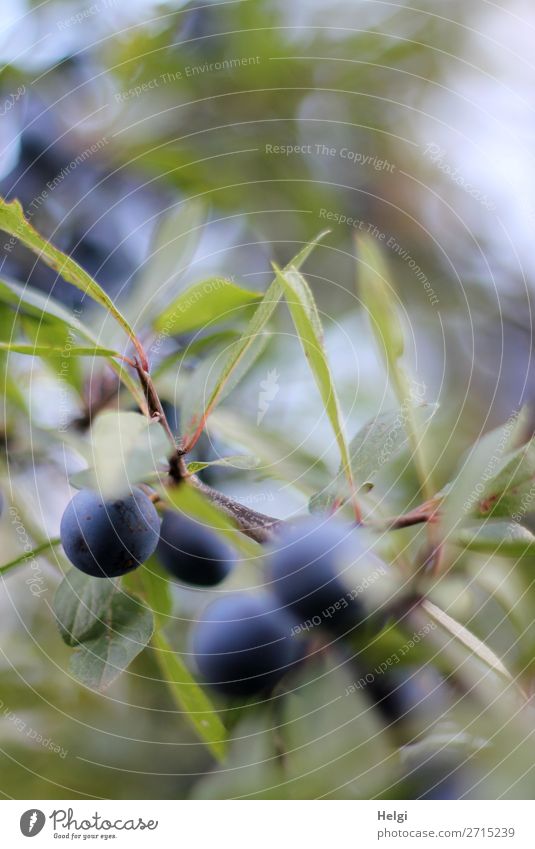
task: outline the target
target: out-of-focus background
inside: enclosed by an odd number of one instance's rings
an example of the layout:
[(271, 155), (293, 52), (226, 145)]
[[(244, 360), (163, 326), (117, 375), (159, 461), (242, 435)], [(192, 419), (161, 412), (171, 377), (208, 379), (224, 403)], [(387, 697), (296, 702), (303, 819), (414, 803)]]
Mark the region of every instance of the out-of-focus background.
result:
[[(406, 322), (410, 346), (406, 356), (429, 401), (436, 402), (437, 483), (445, 483), (468, 444), (533, 399), (531, 298), (535, 269), (533, 238), (535, 219), (534, 8), (528, 0), (508, 0), (499, 6), (482, 0), (424, 0), (416, 10), (406, 2), (250, 0), (196, 3), (102, 0), (80, 3), (3, 1), (0, 28), (0, 194), (20, 200), (33, 225), (83, 266), (121, 303), (136, 304), (135, 320), (140, 328), (153, 300), (172, 297), (187, 284), (216, 273), (262, 291), (270, 280), (272, 260), (283, 263), (325, 226), (331, 231), (306, 268), (325, 322), (326, 340), (349, 434), (392, 401), (358, 297), (354, 234), (367, 231), (382, 245)], [(75, 797), (174, 798), (188, 795), (210, 762), (156, 681), (150, 653), (144, 653), (104, 698), (83, 689), (65, 674), (67, 653), (53, 626), (50, 605), (58, 575), (41, 559), (38, 584), (21, 571), (4, 582), (0, 619), (0, 741), (3, 794), (20, 798)], [(219, 441), (233, 447), (244, 420), (256, 428), (261, 382), (268, 380), (269, 403), (260, 432), (275, 446), (297, 445), (336, 469), (337, 451), (286, 314), (280, 313), (275, 339), (244, 383), (221, 409), (200, 453), (218, 452)], [(13, 384), (33, 412), (30, 425), (12, 406), (2, 411), (3, 439), (9, 449), (3, 475), (25, 523), (55, 533), (69, 493), (60, 449), (50, 452), (45, 430), (58, 427), (58, 388), (47, 370), (11, 359)], [(276, 478), (228, 472), (216, 479), (217, 486), (275, 516), (306, 511), (307, 498)], [(1, 275), (26, 282), (86, 315), (94, 307), (21, 248), (3, 245)], [(1, 525), (3, 561), (21, 549), (14, 523), (4, 514)], [(181, 375), (167, 373), (160, 386), (167, 400), (180, 406)], [(168, 246), (165, 271), (153, 265), (158, 233)], [(201, 234), (188, 263), (173, 267), (172, 251), (182, 258), (193, 233)], [(508, 645), (513, 636), (493, 632), (496, 648)], [(185, 620), (195, 600), (177, 601)], [(162, 275), (157, 292), (146, 283), (154, 273)], [(72, 418), (78, 413), (75, 394), (67, 400)]]

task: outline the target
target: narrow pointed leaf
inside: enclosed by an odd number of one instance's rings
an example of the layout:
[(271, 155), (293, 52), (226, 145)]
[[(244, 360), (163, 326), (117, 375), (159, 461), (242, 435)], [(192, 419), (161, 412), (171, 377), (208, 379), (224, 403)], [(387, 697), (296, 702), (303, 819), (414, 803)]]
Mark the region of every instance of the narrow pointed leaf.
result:
[(348, 446), (343, 430), (339, 403), (323, 343), (323, 331), (318, 311), (311, 291), (303, 276), (293, 267), (286, 271), (277, 270), (277, 278), (284, 291), (290, 312), (325, 408), (336, 438), (341, 457), (341, 464), (351, 492), (355, 490)]
[(131, 339), (135, 340), (135, 333), (126, 319), (118, 309), (110, 297), (94, 279), (76, 262), (54, 246), (40, 235), (25, 217), (21, 204), (16, 200), (8, 203), (0, 197), (0, 228), (21, 242), (61, 276), (66, 281), (82, 291), (102, 306), (110, 313)]

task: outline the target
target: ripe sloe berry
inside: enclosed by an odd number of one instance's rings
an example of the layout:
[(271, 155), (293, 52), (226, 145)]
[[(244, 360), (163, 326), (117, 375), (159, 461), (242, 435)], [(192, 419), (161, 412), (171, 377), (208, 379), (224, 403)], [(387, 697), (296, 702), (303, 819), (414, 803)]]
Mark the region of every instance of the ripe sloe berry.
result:
[(205, 680), (216, 690), (227, 696), (249, 696), (266, 692), (276, 684), (287, 670), (302, 656), (302, 645), (291, 637), (292, 619), (277, 607), (277, 601), (269, 594), (255, 596), (248, 593), (239, 593), (220, 598), (207, 607), (193, 629), (192, 646), (198, 669)]
[(75, 567), (89, 575), (99, 577), (116, 577), (131, 571), (145, 561), (155, 551), (159, 537), (160, 520), (152, 502), (140, 489), (135, 488), (128, 497), (105, 501), (94, 491), (84, 489), (75, 495), (68, 505), (62, 517), (60, 528), (61, 541), (66, 554)]
[(234, 558), (232, 551), (213, 531), (201, 524), (177, 512), (166, 510), (163, 517), (157, 553), (162, 564), (169, 573), (179, 580), (196, 586), (212, 586), (221, 582), (227, 575), (233, 566)]
[(348, 628), (358, 623), (363, 617), (362, 605), (349, 594), (350, 584), (343, 573), (363, 552), (357, 537), (358, 529), (352, 529), (337, 520), (313, 517), (280, 531), (271, 552), (268, 575), (271, 582), (270, 588), (280, 600), (281, 604), (287, 607), (302, 621), (320, 618), (321, 624), (332, 629)]

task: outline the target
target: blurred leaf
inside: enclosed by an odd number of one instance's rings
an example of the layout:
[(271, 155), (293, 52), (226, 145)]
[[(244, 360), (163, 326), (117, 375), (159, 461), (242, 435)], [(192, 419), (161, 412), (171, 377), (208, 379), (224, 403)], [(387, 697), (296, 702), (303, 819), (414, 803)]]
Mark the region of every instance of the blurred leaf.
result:
[(285, 440), (281, 434), (268, 431), (263, 427), (258, 427), (255, 422), (249, 421), (235, 409), (219, 408), (214, 414), (210, 423), (210, 430), (227, 441), (242, 445), (260, 458), (263, 473), (285, 481), (309, 495), (320, 488), (326, 487), (332, 478), (332, 473), (320, 456), (311, 454), (304, 449)]
[[(184, 423), (183, 436), (186, 452), (191, 449), (204, 428), (203, 413), (215, 395), (218, 405), (229, 396), (262, 354), (270, 338), (270, 334), (266, 331), (260, 333), (250, 340), (246, 350), (243, 350), (243, 339), (239, 338), (224, 347), (223, 351), (218, 352), (215, 361), (211, 358), (203, 360), (191, 373), (181, 393), (181, 412)], [(232, 371), (225, 377), (228, 361), (233, 358), (234, 351), (241, 354)]]
[(219, 466), (230, 467), (239, 470), (253, 470), (257, 468), (260, 463), (259, 458), (249, 455), (234, 455), (211, 461), (195, 461), (187, 464), (187, 469), (190, 474), (195, 474), (210, 466)]
[(404, 351), (404, 331), (396, 301), (395, 289), (390, 283), (389, 271), (375, 238), (368, 236), (359, 236), (356, 241), (360, 267), (360, 295), (367, 312), (379, 351), (387, 367), (389, 379), (396, 394), (401, 409), (406, 411), (405, 427), (412, 450), (413, 459), (422, 491), (428, 500), (434, 495), (434, 487), (431, 477), (431, 464), (428, 460), (424, 435), (414, 415), (416, 403), (424, 401), (422, 397), (416, 397), (415, 386), (400, 361)]
[(496, 469), (503, 462), (503, 454), (507, 447), (511, 428), (507, 424), (486, 434), (476, 443), (468, 451), (456, 476), (439, 494), (444, 496), (440, 515), (442, 537), (447, 540), (452, 531), (457, 530), (476, 514), (483, 492), (490, 492), (490, 484), (485, 482), (491, 480)]
[(397, 759), (376, 709), (360, 694), (354, 684), (350, 664), (342, 665), (336, 658), (310, 658), (299, 673), (288, 675), (289, 688), (282, 698), (257, 708), (253, 715), (247, 714), (234, 729), (229, 744), (229, 755), (224, 768), (206, 777), (195, 791), (195, 799), (316, 799), (320, 798), (347, 799), (370, 798), (391, 784), (397, 765)]
[(104, 691), (148, 644), (153, 632), (153, 615), (139, 599), (123, 591), (118, 584), (107, 579), (93, 578), (73, 569), (65, 577), (57, 591), (54, 603), (54, 609), (61, 635), (66, 643), (75, 648), (69, 664), (70, 671), (79, 682), (92, 689)]
[[(66, 358), (65, 347), (58, 347), (15, 342), (11, 343), (0, 342), (0, 350), (9, 351), (15, 353), (41, 357), (61, 357)], [(68, 356), (89, 356), (106, 357), (121, 356), (116, 352), (111, 350), (98, 347), (87, 347), (74, 345), (69, 348)]]
[(288, 271), (277, 270), (277, 278), (284, 291), (292, 318), (321, 396), (327, 414), (332, 426), (340, 452), (343, 471), (352, 494), (354, 490), (354, 482), (348, 447), (343, 431), (339, 403), (323, 344), (323, 331), (318, 311), (311, 291), (303, 276), (292, 266)]
[(194, 788), (194, 799), (208, 799), (213, 800), (249, 798), (260, 799), (287, 799), (288, 795), (284, 783), (284, 770), (282, 760), (276, 754), (276, 734), (270, 714), (267, 710), (258, 709), (254, 713), (248, 712), (233, 730), (232, 739), (229, 740), (228, 753), (224, 767), (205, 776)]
[(160, 425), (135, 412), (125, 412), (105, 411), (98, 416), (92, 427), (92, 462), (91, 473), (93, 480), (92, 488), (98, 491), (105, 498), (113, 498), (130, 491), (132, 485), (142, 481), (156, 470), (159, 462), (166, 459), (166, 454), (170, 451), (167, 437)]
[(169, 294), (180, 288), (179, 280), (192, 261), (202, 233), (202, 227), (205, 215), (204, 208), (199, 200), (181, 201), (179, 207), (163, 214), (158, 221), (148, 258), (136, 277), (133, 290), (125, 296), (124, 311), (134, 325), (144, 326), (150, 324), (155, 316), (162, 310), (169, 299)]
[[(487, 472), (485, 482), (474, 506), (473, 513), (478, 516), (489, 517), (513, 516), (517, 511), (523, 516), (535, 508), (535, 437), (525, 445), (511, 453), (506, 454), (503, 460), (494, 464), (492, 471), (497, 467), (499, 471), (491, 475)], [(504, 427), (509, 428), (509, 423)]]
[(177, 706), (194, 728), (207, 747), (218, 760), (222, 760), (225, 754), (227, 734), (226, 730), (209, 698), (196, 681), (185, 665), (180, 655), (174, 652), (162, 633), (158, 630), (153, 637), (153, 644), (161, 671)]
[(526, 528), (514, 522), (483, 522), (479, 527), (463, 530), (455, 540), (456, 544), (464, 548), (480, 553), (495, 553), (500, 556), (517, 558), (527, 555), (535, 556), (535, 536)]
[[(406, 407), (401, 409), (389, 411), (370, 420), (356, 435), (351, 441), (349, 447), (351, 462), (355, 478), (364, 483), (372, 481), (380, 470), (398, 455), (409, 442), (406, 429), (407, 415)], [(427, 424), (437, 411), (438, 404), (412, 404), (414, 414), (421, 420), (422, 425)]]
[[(350, 459), (354, 480), (360, 482), (359, 490), (369, 491), (377, 474), (405, 448), (409, 441), (406, 430), (407, 414), (406, 409), (397, 409), (374, 417), (361, 428), (349, 444)], [(340, 469), (338, 476), (327, 488), (315, 494), (310, 501), (309, 508), (311, 512), (324, 512), (329, 510), (336, 501), (345, 501), (351, 496), (343, 478), (342, 469)], [(438, 409), (438, 405), (421, 404), (413, 411), (423, 422), (429, 421)]]
[(342, 665), (333, 658), (324, 661), (311, 661), (308, 669), (304, 670), (286, 697), (280, 731), (286, 754), (285, 772), (290, 798), (308, 799), (320, 797), (342, 799), (369, 798), (391, 783), (396, 760), (378, 712), (355, 687), (352, 667), (348, 664)]
[(155, 329), (171, 334), (179, 334), (206, 327), (216, 320), (224, 321), (242, 314), (241, 308), (246, 307), (258, 302), (263, 296), (257, 292), (245, 289), (224, 278), (216, 278), (201, 281), (191, 286), (179, 295), (164, 311), (155, 321)]
[(389, 283), (389, 274), (386, 264), (374, 238), (370, 236), (357, 237), (357, 248), (359, 260), (360, 288), (360, 296), (368, 314), (378, 347), (387, 365), (391, 366), (404, 354), (404, 334), (395, 303), (395, 292)]
[(489, 668), (503, 676), (509, 681), (513, 680), (511, 675), (502, 662), (491, 649), (470, 631), (429, 600), (425, 599), (421, 602), (421, 607), (430, 617), (434, 621), (453, 637), (455, 641), (459, 642), (472, 654), (476, 656)]
[(5, 574), (13, 568), (33, 560), (42, 553), (58, 546), (62, 543), (59, 538), (53, 538), (36, 546), (35, 548), (30, 551), (25, 553), (3, 565), (0, 566), (0, 574)]
[(4, 303), (9, 304), (16, 309), (11, 314), (14, 320), (18, 311), (42, 320), (51, 319), (56, 319), (80, 334), (96, 342), (90, 331), (78, 319), (75, 315), (49, 295), (45, 295), (29, 286), (24, 286), (13, 281), (0, 280), (0, 300)]
[(227, 329), (222, 331), (218, 331), (197, 337), (193, 341), (189, 341), (184, 346), (165, 357), (154, 369), (153, 374), (153, 379), (164, 373), (171, 367), (175, 367), (182, 362), (191, 358), (193, 359), (209, 350), (213, 348), (217, 348), (221, 349), (222, 346), (239, 339), (240, 333), (235, 329)]
[[(75, 343), (71, 328), (67, 329), (63, 323), (57, 320), (36, 319), (36, 317), (22, 315), (20, 320), (23, 331), (34, 347), (42, 349), (42, 353), (38, 354), (60, 381), (69, 384), (82, 399), (84, 390), (82, 365), (77, 356), (71, 356), (71, 347), (81, 347)], [(45, 352), (47, 348), (51, 349), (49, 353)], [(89, 346), (80, 346), (86, 348)]]

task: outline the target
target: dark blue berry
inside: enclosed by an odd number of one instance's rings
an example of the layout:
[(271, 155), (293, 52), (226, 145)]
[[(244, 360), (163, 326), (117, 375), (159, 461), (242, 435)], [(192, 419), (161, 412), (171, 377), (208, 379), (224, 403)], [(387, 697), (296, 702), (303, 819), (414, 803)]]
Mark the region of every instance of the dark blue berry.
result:
[(61, 520), (60, 532), (62, 544), (66, 554), (75, 567), (87, 574), (98, 577), (116, 577), (131, 571), (145, 561), (155, 551), (159, 538), (160, 520), (152, 502), (141, 490), (136, 488), (126, 497), (105, 501), (95, 491), (83, 490), (77, 493), (68, 505)]
[(227, 696), (250, 696), (265, 693), (271, 689), (302, 655), (302, 644), (291, 636), (292, 620), (284, 611), (278, 609), (276, 600), (269, 594), (254, 596), (248, 593), (239, 593), (220, 598), (209, 605), (193, 629), (192, 646), (198, 669), (205, 681), (218, 691)]
[(312, 620), (332, 629), (352, 627), (363, 618), (362, 606), (346, 571), (363, 554), (357, 535), (359, 531), (333, 519), (313, 517), (286, 528), (278, 534), (271, 551), (269, 566), (270, 589), (276, 594), (282, 605), (290, 609), (300, 621)]
[(218, 584), (227, 576), (233, 565), (235, 560), (232, 550), (209, 528), (177, 512), (166, 510), (163, 517), (157, 553), (160, 561), (167, 571), (180, 581), (199, 586), (212, 586)]

